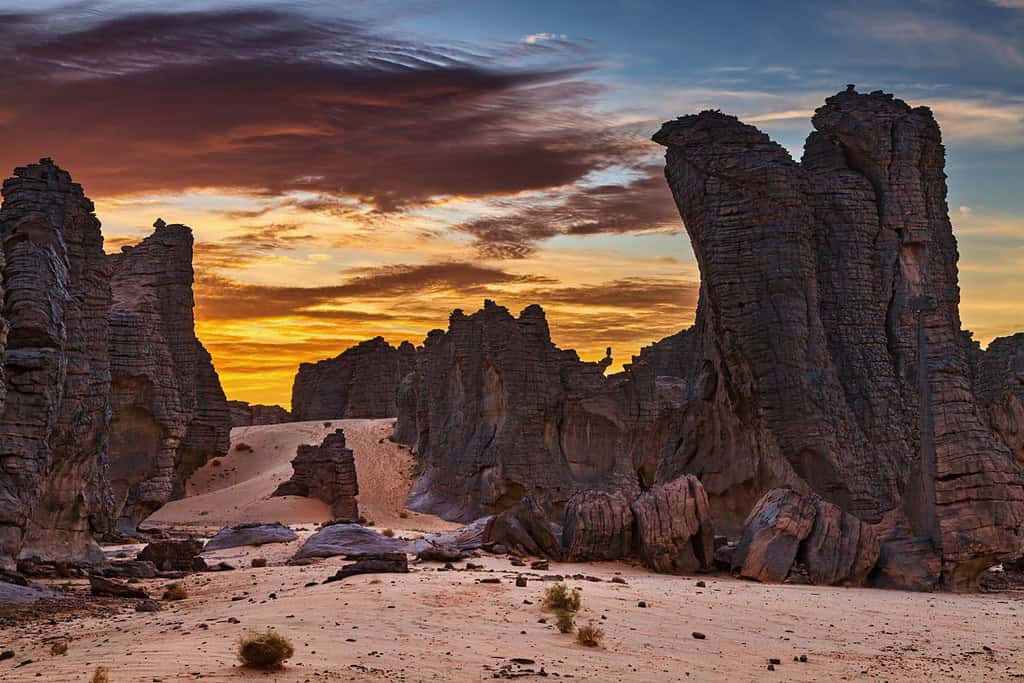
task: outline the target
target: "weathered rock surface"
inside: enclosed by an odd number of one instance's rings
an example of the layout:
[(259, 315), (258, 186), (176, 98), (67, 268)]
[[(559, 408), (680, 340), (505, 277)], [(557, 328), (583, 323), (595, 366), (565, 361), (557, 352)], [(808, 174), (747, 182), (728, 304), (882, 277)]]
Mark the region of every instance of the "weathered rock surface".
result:
[(192, 571), (203, 567), (197, 567), (196, 560), (202, 560), (198, 557), (204, 548), (203, 541), (192, 539), (185, 540), (164, 540), (154, 541), (146, 545), (137, 556), (136, 560), (152, 562), (160, 571)]
[(490, 518), (483, 518), (457, 531), (432, 534), (418, 539), (408, 540), (384, 536), (374, 530), (357, 524), (339, 523), (325, 526), (305, 541), (292, 559), (298, 561), (317, 558), (403, 552), (414, 555), (432, 548), (443, 547), (461, 551), (475, 550), (481, 547), (483, 540), (483, 532)]
[(343, 429), (338, 429), (325, 437), (319, 446), (309, 445), (300, 445), (292, 462), (293, 472), (292, 477), (278, 486), (273, 495), (278, 496), (301, 496), (319, 499), (331, 506), (333, 516), (337, 519), (353, 521), (359, 518), (356, 496), (359, 492), (353, 452), (347, 448)]
[(634, 516), (628, 499), (622, 492), (582, 491), (573, 496), (567, 503), (561, 541), (565, 559), (571, 561), (611, 560), (624, 558), (632, 554), (634, 549)]
[(277, 405), (250, 404), (243, 401), (232, 400), (228, 402), (232, 428), (244, 426), (277, 424), (293, 422), (294, 419), (290, 412)]
[(677, 382), (659, 383), (648, 366), (641, 361), (625, 372), (605, 378), (604, 371), (612, 358), (596, 363), (580, 361), (575, 351), (558, 349), (552, 342), (543, 309), (529, 305), (516, 319), (507, 309), (487, 300), (482, 310), (468, 316), (457, 310), (450, 316), (448, 331), (432, 330), (418, 352), (415, 373), (403, 381), (399, 394), (400, 413), (393, 438), (414, 448), (422, 471), (407, 502), (410, 508), (460, 522), (507, 510), (530, 492), (543, 492), (543, 505), (554, 519), (560, 519), (567, 501), (579, 490), (619, 490), (631, 499), (654, 481), (657, 455), (667, 437), (659, 417), (670, 413), (679, 390)]
[(95, 575), (89, 575), (89, 582), (92, 595), (110, 597), (140, 599), (148, 599), (149, 596), (144, 589), (140, 587)]
[(111, 255), (113, 306), (110, 317), (110, 349), (113, 401), (110, 476), (120, 531), (131, 534), (142, 520), (169, 500), (183, 494), (185, 480), (211, 457), (227, 453), (231, 425), (228, 405), (208, 352), (195, 336), (193, 308), (192, 231), (185, 225), (166, 225), (158, 219), (154, 233), (135, 246), (122, 248), (121, 253)]
[(106, 486), (110, 409), (110, 371), (108, 353), (110, 294), (108, 268), (93, 204), (66, 172), (46, 159), (19, 169), (3, 185), (3, 205), (0, 211), (0, 236), (3, 240), (3, 303), (0, 339), (3, 363), (0, 415), (0, 567), (12, 568), (19, 558), (78, 563), (102, 562), (102, 556), (91, 535), (109, 527), (112, 506)]
[(397, 416), (396, 398), (400, 382), (413, 368), (416, 352), (411, 343), (404, 342), (397, 348), (391, 346), (380, 336), (348, 349), (333, 359), (301, 364), (293, 384), (292, 413), (296, 421), (349, 418), (382, 418)]
[(699, 480), (694, 475), (685, 475), (667, 483), (656, 485), (636, 499), (631, 506), (636, 522), (640, 556), (648, 566), (658, 572), (671, 573), (687, 573), (712, 570), (714, 563), (714, 531), (707, 496)]
[(324, 584), (342, 580), (354, 575), (372, 573), (409, 573), (408, 560), (405, 552), (391, 553), (372, 554), (360, 556), (352, 556), (356, 561), (351, 564), (344, 565), (333, 575), (324, 580)]
[(994, 339), (984, 351), (976, 351), (974, 384), (978, 399), (983, 408), (983, 413), (993, 431), (1014, 454), (1018, 462), (1024, 463), (1024, 332), (1010, 336)]
[(153, 562), (141, 560), (123, 560), (121, 561), (114, 561), (103, 567), (98, 571), (99, 575), (108, 578), (134, 578), (145, 579), (154, 578), (159, 574), (156, 566)]
[(288, 543), (298, 539), (297, 534), (284, 524), (276, 523), (246, 523), (222, 528), (217, 534), (208, 541), (203, 548), (204, 552), (242, 546), (258, 546), (275, 543)]
[(520, 553), (559, 560), (562, 556), (561, 539), (561, 530), (548, 521), (548, 514), (540, 504), (531, 496), (526, 496), (512, 507), (490, 518), (484, 530), (483, 545), (488, 546), (499, 544)]
[(4, 582), (0, 582), (0, 605), (20, 605), (32, 603), (42, 599), (50, 599), (58, 597), (59, 594), (43, 586), (33, 584), (29, 585), (16, 584)]
[[(1024, 475), (1007, 447), (990, 433), (972, 391), (967, 344), (963, 343), (958, 312), (957, 254), (945, 200), (944, 152), (937, 124), (928, 108), (914, 108), (883, 93), (859, 94), (851, 89), (832, 97), (816, 112), (801, 164), (759, 130), (711, 110), (666, 123), (654, 139), (667, 147), (667, 176), (699, 263), (702, 281), (693, 344), (680, 344), (688, 396), (671, 449), (659, 462), (659, 480), (674, 472), (697, 473), (708, 492), (714, 519), (727, 527), (767, 490), (783, 486), (807, 497), (812, 491), (867, 524), (896, 520), (882, 526), (882, 557), (891, 556), (892, 544), (928, 546), (941, 562), (941, 584), (954, 589), (972, 588), (981, 570), (1017, 552), (1024, 526)], [(787, 568), (781, 559), (749, 572), (774, 578)], [(791, 538), (784, 543), (787, 557), (795, 544)]]

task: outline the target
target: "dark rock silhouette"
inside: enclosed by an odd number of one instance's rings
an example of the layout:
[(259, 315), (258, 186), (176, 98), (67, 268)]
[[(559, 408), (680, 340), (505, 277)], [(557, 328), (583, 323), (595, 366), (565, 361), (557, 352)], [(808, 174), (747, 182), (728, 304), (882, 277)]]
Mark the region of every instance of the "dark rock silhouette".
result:
[(230, 400), (228, 404), (232, 428), (245, 426), (279, 424), (291, 422), (295, 420), (290, 412), (276, 405), (250, 404), (244, 401)]
[(729, 527), (768, 489), (784, 486), (805, 497), (814, 492), (866, 524), (884, 523), (878, 573), (886, 574), (893, 544), (909, 544), (939, 561), (917, 565), (942, 567), (935, 580), (954, 590), (972, 588), (981, 570), (1018, 551), (1024, 519), (1024, 475), (1006, 446), (991, 435), (972, 393), (968, 351), (960, 331), (955, 243), (945, 202), (944, 149), (932, 113), (881, 93), (859, 94), (851, 89), (832, 97), (816, 112), (801, 164), (760, 131), (718, 111), (686, 116), (664, 125), (654, 139), (668, 148), (666, 175), (696, 252), (702, 279), (693, 343), (680, 345), (689, 398), (681, 416), (678, 445), (659, 462), (659, 479), (674, 471), (697, 473), (708, 491), (715, 520)]
[(347, 448), (343, 429), (338, 429), (323, 439), (320, 445), (299, 445), (296, 457), (292, 461), (293, 473), (290, 479), (280, 484), (273, 495), (278, 496), (302, 496), (320, 499), (330, 505), (334, 518), (354, 521), (359, 518), (356, 497), (359, 491), (353, 452)]
[(292, 412), (296, 421), (349, 418), (383, 418), (397, 416), (396, 398), (401, 379), (412, 370), (416, 351), (412, 344), (404, 342), (397, 348), (391, 346), (380, 336), (347, 349), (336, 358), (301, 364), (294, 382), (292, 396)]
[(113, 512), (107, 482), (110, 399), (110, 367), (108, 353), (110, 294), (108, 266), (93, 205), (69, 174), (44, 158), (39, 163), (15, 169), (14, 177), (4, 180), (0, 227), (3, 244), (3, 320), (0, 348), (3, 352), (3, 387), (0, 391), (0, 543), (0, 568), (11, 569), (19, 559), (93, 564), (103, 559), (92, 533), (107, 530)]
[(228, 405), (209, 354), (195, 335), (191, 229), (182, 225), (168, 225), (158, 219), (154, 233), (135, 246), (122, 248), (121, 253), (111, 255), (113, 303), (110, 316), (110, 348), (113, 414), (111, 428), (110, 479), (118, 515), (117, 526), (124, 533), (132, 533), (143, 519), (169, 500), (183, 494), (186, 479), (210, 458), (228, 452), (230, 425)]
[(993, 431), (1014, 454), (1018, 462), (1024, 463), (1024, 332), (1010, 336), (994, 339), (984, 351), (976, 350), (974, 359), (975, 387), (978, 399), (983, 408), (983, 415)]

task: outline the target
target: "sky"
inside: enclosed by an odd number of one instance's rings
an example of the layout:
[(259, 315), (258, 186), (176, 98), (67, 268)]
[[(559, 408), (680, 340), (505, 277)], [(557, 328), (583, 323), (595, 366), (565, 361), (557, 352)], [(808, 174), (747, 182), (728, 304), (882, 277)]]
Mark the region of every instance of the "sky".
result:
[(145, 237), (157, 217), (194, 228), (197, 333), (209, 349), (229, 398), (288, 406), (297, 364), (329, 357), (370, 336), (419, 343), (430, 329), (445, 328), (451, 309), (477, 310), (488, 297), (516, 312), (532, 302), (545, 307), (555, 343), (596, 361), (610, 345), (618, 368), (643, 346), (690, 325), (700, 277), (685, 231), (662, 176), (662, 150), (648, 139), (664, 120), (710, 108), (721, 109), (763, 129), (799, 159), (814, 108), (851, 82), (862, 91), (882, 89), (935, 112), (946, 142), (950, 213), (959, 239), (963, 324), (983, 343), (1024, 326), (1024, 0), (881, 2), (691, 2), (650, 0), (532, 1), (379, 0), (375, 2), (0, 2), (0, 173), (48, 155), (71, 173), (95, 202), (110, 252)]

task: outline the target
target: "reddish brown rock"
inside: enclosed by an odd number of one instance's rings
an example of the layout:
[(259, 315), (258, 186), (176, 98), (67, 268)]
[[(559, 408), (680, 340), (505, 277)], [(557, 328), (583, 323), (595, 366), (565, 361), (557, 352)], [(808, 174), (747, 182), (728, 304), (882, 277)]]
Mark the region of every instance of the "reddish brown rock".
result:
[(501, 545), (520, 553), (559, 560), (563, 556), (557, 528), (549, 520), (549, 513), (532, 496), (526, 496), (513, 506), (490, 519), (484, 529), (482, 543), (486, 547)]
[(347, 448), (343, 430), (339, 429), (325, 437), (319, 446), (299, 445), (296, 458), (292, 460), (293, 474), (289, 480), (280, 484), (273, 495), (278, 496), (292, 495), (316, 498), (330, 504), (334, 518), (353, 521), (359, 518), (356, 497), (359, 491), (353, 452)]
[(3, 183), (3, 205), (0, 211), (0, 234), (3, 240), (3, 303), (0, 348), (3, 353), (3, 388), (0, 399), (0, 568), (12, 568), (19, 559), (76, 563), (100, 562), (103, 558), (91, 534), (108, 528), (112, 508), (106, 487), (110, 400), (108, 346), (110, 297), (109, 279), (99, 222), (91, 202), (67, 172), (45, 159), (20, 169)]
[(975, 361), (975, 389), (985, 416), (992, 430), (1011, 450), (1018, 461), (1024, 463), (1024, 332), (1010, 336), (994, 339), (984, 351), (977, 351)]
[(195, 335), (193, 308), (192, 234), (189, 227), (156, 221), (154, 234), (134, 246), (110, 256), (114, 302), (111, 312), (111, 358), (113, 409), (111, 441), (111, 484), (118, 516), (118, 528), (124, 533), (132, 533), (140, 522), (167, 501), (183, 494), (186, 479), (210, 458), (228, 452), (230, 419), (227, 402), (209, 354)]
[(752, 510), (734, 556), (734, 567), (741, 576), (763, 582), (781, 582), (786, 579), (795, 560), (801, 543), (810, 535), (815, 522), (815, 507), (810, 498), (788, 489), (775, 489), (766, 494)]
[(300, 365), (293, 385), (292, 400), (292, 412), (296, 421), (349, 418), (383, 418), (397, 416), (396, 399), (399, 385), (405, 375), (412, 370), (416, 353), (413, 345), (405, 341), (397, 348), (391, 346), (380, 336), (348, 349), (335, 358)]
[(657, 485), (640, 495), (631, 505), (636, 521), (639, 555), (649, 567), (659, 572), (672, 573), (687, 573), (712, 570), (714, 560), (714, 531), (707, 496), (699, 480), (694, 475), (686, 475), (666, 483)]
[(810, 533), (800, 545), (796, 559), (807, 567), (810, 582), (819, 585), (863, 585), (879, 560), (881, 541), (881, 529), (879, 525), (868, 525), (814, 494), (810, 499), (814, 508), (814, 523)]
[(566, 505), (562, 541), (565, 558), (569, 561), (611, 560), (624, 558), (633, 554), (634, 538), (634, 516), (628, 499), (622, 492), (582, 491), (573, 496)]
[[(667, 177), (700, 264), (702, 283), (692, 345), (681, 344), (688, 396), (671, 451), (659, 461), (659, 479), (676, 470), (697, 473), (707, 489), (716, 521), (728, 527), (752, 501), (775, 486), (806, 495), (814, 492), (867, 524), (895, 515), (904, 521), (884, 528), (881, 556), (895, 543), (928, 547), (941, 561), (941, 584), (954, 589), (971, 588), (984, 568), (1017, 552), (1024, 526), (1024, 474), (1006, 447), (989, 432), (971, 388), (970, 358), (960, 330), (955, 243), (945, 202), (944, 149), (932, 113), (878, 92), (862, 96), (852, 89), (828, 99), (816, 112), (801, 164), (761, 132), (719, 112), (705, 112), (666, 123), (654, 139), (667, 147)], [(763, 575), (775, 578), (785, 569), (781, 560)]]
[(228, 404), (232, 428), (236, 427), (287, 423), (295, 421), (290, 412), (277, 405), (250, 404), (243, 401), (231, 400)]

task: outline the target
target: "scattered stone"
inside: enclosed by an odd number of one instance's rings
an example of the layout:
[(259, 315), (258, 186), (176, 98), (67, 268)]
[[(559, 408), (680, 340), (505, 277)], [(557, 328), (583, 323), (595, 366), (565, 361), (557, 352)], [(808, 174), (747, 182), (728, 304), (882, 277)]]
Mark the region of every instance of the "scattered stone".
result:
[(199, 571), (195, 566), (195, 560), (203, 561), (198, 556), (203, 550), (203, 541), (192, 539), (186, 540), (159, 540), (149, 543), (137, 556), (138, 560), (152, 562), (158, 570), (167, 571), (171, 570), (184, 571)]
[(694, 639), (702, 640), (706, 639), (706, 635), (704, 633), (697, 631), (695, 631), (691, 634)]
[(135, 606), (135, 610), (138, 612), (153, 612), (160, 611), (162, 607), (161, 603), (155, 600), (149, 599), (138, 601)]
[(515, 582), (516, 587), (527, 587), (527, 577), (520, 575), (516, 577)]

